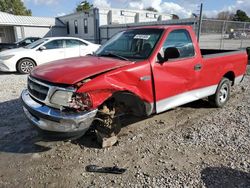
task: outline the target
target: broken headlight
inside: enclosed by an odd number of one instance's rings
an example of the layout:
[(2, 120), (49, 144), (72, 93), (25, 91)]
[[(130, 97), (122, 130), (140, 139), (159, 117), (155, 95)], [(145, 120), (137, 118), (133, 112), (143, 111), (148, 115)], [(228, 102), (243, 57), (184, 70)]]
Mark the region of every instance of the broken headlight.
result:
[(72, 108), (76, 109), (77, 110), (88, 110), (93, 106), (91, 98), (88, 93), (74, 93), (72, 97), (70, 104), (69, 102), (69, 107)]
[(91, 108), (92, 106), (92, 101), (88, 93), (77, 93), (73, 91), (67, 90), (58, 90), (56, 91), (55, 91), (50, 100), (51, 103), (57, 105), (64, 107), (67, 107), (72, 108), (76, 110), (87, 110)]

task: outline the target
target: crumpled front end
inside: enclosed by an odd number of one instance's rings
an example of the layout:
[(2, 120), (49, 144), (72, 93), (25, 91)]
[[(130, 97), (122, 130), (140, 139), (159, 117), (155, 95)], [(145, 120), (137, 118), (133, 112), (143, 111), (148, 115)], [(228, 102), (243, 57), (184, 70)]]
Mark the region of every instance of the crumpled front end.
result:
[[(97, 109), (76, 110), (70, 110), (61, 106), (55, 103), (64, 102), (70, 106), (70, 101), (67, 101), (67, 97), (72, 99), (71, 92), (73, 93), (75, 92), (67, 89), (49, 85), (33, 79), (29, 77), (28, 85), (28, 89), (24, 90), (21, 95), (21, 99), (23, 103), (23, 108), (26, 116), (31, 123), (37, 127), (43, 130), (47, 131), (63, 133), (75, 133), (79, 132), (83, 135), (90, 127), (97, 113)], [(53, 100), (53, 96), (56, 96), (57, 98)]]

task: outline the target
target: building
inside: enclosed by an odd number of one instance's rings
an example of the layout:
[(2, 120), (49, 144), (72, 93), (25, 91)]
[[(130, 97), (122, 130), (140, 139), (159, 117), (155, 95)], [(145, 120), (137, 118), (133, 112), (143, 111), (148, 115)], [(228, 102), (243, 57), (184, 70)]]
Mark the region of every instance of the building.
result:
[(193, 28), (197, 33), (198, 25), (197, 19), (191, 18), (187, 19), (176, 19), (168, 20), (156, 21), (144, 22), (136, 23), (120, 24), (104, 25), (99, 27), (100, 44), (102, 44), (104, 43), (117, 33), (120, 31), (125, 30), (128, 28), (138, 27), (142, 26), (146, 26), (165, 25), (189, 25), (193, 26)]
[(88, 11), (75, 13), (59, 17), (59, 18), (67, 27), (67, 35), (70, 36), (83, 38), (92, 42), (100, 43), (100, 38), (99, 27), (104, 25), (125, 24), (147, 22), (158, 21), (169, 20), (173, 19), (171, 14), (163, 14), (156, 12), (141, 10), (118, 9), (112, 8), (93, 8)]
[(65, 36), (66, 34), (66, 27), (64, 23), (62, 22), (57, 18), (40, 17), (24, 16), (18, 16), (2, 12), (0, 12), (0, 41), (1, 43), (8, 42), (14, 42), (26, 37), (30, 37), (31, 36), (36, 37), (57, 36)]

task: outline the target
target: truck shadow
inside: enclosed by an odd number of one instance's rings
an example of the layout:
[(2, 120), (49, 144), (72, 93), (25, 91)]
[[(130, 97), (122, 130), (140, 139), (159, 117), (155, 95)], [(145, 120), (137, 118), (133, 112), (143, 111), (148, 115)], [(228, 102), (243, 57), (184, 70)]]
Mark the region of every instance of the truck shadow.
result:
[(0, 152), (17, 153), (23, 153), (21, 154), (31, 153), (44, 152), (50, 150), (50, 148), (38, 144), (42, 139), (38, 134), (36, 130), (31, 126), (24, 116), (22, 109), (21, 103), (19, 99), (15, 99), (9, 101), (0, 103)]
[(201, 99), (196, 101), (180, 106), (186, 108), (193, 108), (197, 109), (202, 108), (214, 108), (208, 101), (204, 99)]
[[(85, 135), (78, 139), (72, 141), (73, 144), (76, 144), (81, 146), (82, 147), (92, 148), (101, 149), (101, 145), (97, 142), (97, 137), (94, 130), (89, 130)], [(125, 115), (120, 118), (121, 126), (121, 128), (124, 128), (135, 123), (137, 123), (146, 119), (149, 119), (146, 117), (138, 117), (129, 115)], [(122, 132), (124, 131), (121, 131), (118, 135), (118, 143), (116, 144), (119, 144), (119, 137), (121, 137), (127, 135)]]
[(86, 147), (87, 148), (92, 148), (101, 149), (101, 147), (99, 143), (97, 142), (97, 138), (95, 132), (92, 130), (86, 133), (81, 137), (77, 139), (73, 140), (72, 139), (72, 144), (74, 144), (78, 145), (82, 148)]
[(250, 187), (250, 174), (245, 172), (240, 171), (226, 167), (208, 167), (201, 171), (201, 178), (203, 182), (207, 188), (215, 188), (219, 187), (224, 188), (229, 188), (240, 187), (245, 188)]
[[(41, 146), (39, 142), (46, 142), (61, 141), (66, 140), (61, 138), (55, 139), (43, 136), (32, 126), (29, 123), (26, 119), (23, 112), (21, 102), (19, 99), (12, 100), (0, 103), (0, 152), (21, 153), (25, 154), (30, 153), (44, 152), (50, 150), (51, 148), (45, 146)], [(90, 131), (79, 139), (71, 139), (73, 144), (78, 144), (82, 147), (95, 148), (101, 148), (97, 141), (95, 133), (92, 131)], [(140, 118), (132, 116), (124, 116), (121, 120), (122, 127), (125, 127), (135, 123), (140, 123), (138, 122), (143, 121), (148, 118)], [(188, 108), (212, 108), (208, 102), (203, 100), (200, 100), (183, 106), (181, 107)]]
[[(89, 132), (80, 138), (73, 141), (72, 142), (73, 144), (77, 144), (81, 146), (82, 147), (93, 148), (97, 148), (101, 149), (101, 147), (99, 143), (98, 144), (97, 139), (94, 131), (89, 131)], [(120, 118), (120, 120), (122, 128), (124, 128), (135, 123), (139, 123), (140, 122), (150, 118), (153, 116), (147, 117), (138, 117), (131, 115), (125, 115)], [(182, 106), (180, 107), (182, 108), (191, 108), (195, 109), (214, 108), (207, 100), (201, 99), (202, 100), (195, 101), (191, 103), (186, 104)], [(118, 136), (118, 143), (119, 141), (119, 137), (125, 136), (126, 134), (124, 135), (123, 131), (121, 131)], [(171, 111), (175, 109), (171, 109), (166, 112), (163, 112), (159, 114), (165, 113), (169, 113), (167, 112)]]

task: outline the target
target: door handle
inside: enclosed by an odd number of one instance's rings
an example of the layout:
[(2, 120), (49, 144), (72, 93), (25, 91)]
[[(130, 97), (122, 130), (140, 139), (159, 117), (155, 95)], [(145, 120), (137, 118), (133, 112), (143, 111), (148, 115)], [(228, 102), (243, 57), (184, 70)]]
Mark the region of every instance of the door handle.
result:
[(194, 66), (194, 70), (197, 71), (198, 71), (202, 69), (202, 65), (201, 64), (197, 64)]

